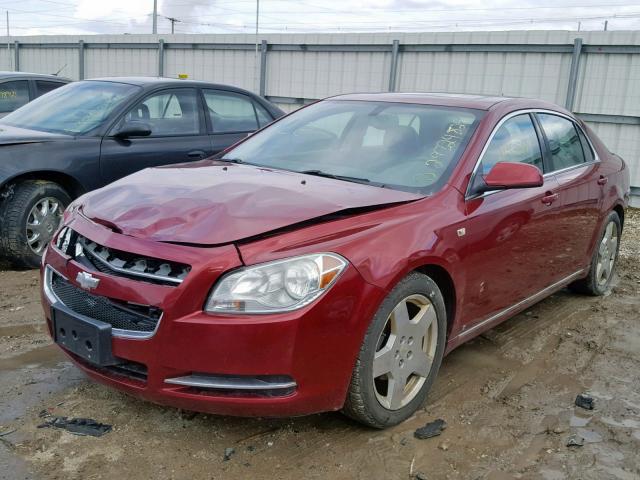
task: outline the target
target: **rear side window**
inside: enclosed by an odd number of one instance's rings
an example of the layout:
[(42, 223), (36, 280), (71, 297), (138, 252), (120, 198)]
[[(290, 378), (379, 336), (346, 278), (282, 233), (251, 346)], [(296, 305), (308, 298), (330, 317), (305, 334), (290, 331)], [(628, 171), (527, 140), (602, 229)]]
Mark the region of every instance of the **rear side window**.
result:
[(502, 162), (509, 162), (526, 163), (538, 167), (542, 173), (543, 169), (542, 155), (538, 138), (533, 123), (529, 114), (523, 114), (511, 118), (505, 121), (492, 138), (489, 145), (482, 158), (479, 171), (484, 175), (488, 174), (495, 164)]
[(64, 85), (65, 84), (60, 82), (46, 81), (36, 80), (35, 85), (36, 83), (36, 97), (41, 96)]
[(539, 113), (537, 115), (548, 141), (552, 155), (551, 162), (551, 171), (555, 171), (567, 168), (584, 163), (585, 158), (581, 142), (576, 128), (573, 122), (565, 118), (556, 115)]
[(27, 80), (20, 80), (18, 81), (11, 81), (0, 83), (0, 112), (3, 113), (11, 112), (24, 105), (29, 102), (29, 88)]
[(208, 114), (211, 120), (214, 133), (224, 133), (247, 132), (257, 130), (258, 126), (258, 122), (255, 108), (251, 99), (245, 95), (235, 93), (212, 90), (203, 90), (204, 96)]
[(586, 162), (593, 162), (595, 159), (595, 155), (588, 140), (586, 136), (583, 132), (582, 129), (578, 128), (578, 134), (580, 138)]
[(270, 114), (266, 111), (266, 109), (256, 102), (254, 102), (254, 104), (256, 111), (260, 127), (263, 127), (273, 121), (273, 119)]

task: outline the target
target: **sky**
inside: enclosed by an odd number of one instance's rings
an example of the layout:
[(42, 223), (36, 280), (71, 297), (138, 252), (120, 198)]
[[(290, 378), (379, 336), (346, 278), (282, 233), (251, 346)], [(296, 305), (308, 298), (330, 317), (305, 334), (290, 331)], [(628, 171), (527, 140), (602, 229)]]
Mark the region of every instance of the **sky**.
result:
[[(567, 30), (603, 30), (607, 20), (609, 30), (640, 29), (640, 0), (359, 0), (260, 0), (259, 32), (266, 33), (307, 32), (437, 31), (548, 29)], [(153, 0), (20, 0), (0, 0), (0, 13), (8, 12), (11, 36), (34, 35), (152, 33)], [(175, 33), (254, 33), (256, 26), (256, 0), (158, 0), (158, 33), (171, 33), (172, 17)]]

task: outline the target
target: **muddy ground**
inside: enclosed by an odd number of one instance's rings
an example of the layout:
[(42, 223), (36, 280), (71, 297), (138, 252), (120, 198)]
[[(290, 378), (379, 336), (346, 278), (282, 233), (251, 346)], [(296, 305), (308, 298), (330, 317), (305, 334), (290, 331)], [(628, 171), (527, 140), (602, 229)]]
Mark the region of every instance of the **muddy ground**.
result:
[[(640, 479), (640, 211), (629, 211), (624, 234), (616, 286), (611, 296), (593, 298), (560, 292), (448, 355), (426, 407), (402, 425), (382, 432), (365, 429), (336, 413), (293, 419), (248, 419), (195, 415), (142, 402), (88, 381), (51, 344), (41, 320), (37, 272), (0, 271), (0, 479), (187, 479), (252, 478), (408, 479), (412, 477), (432, 479)], [(113, 425), (113, 430), (100, 438), (74, 436), (64, 431), (38, 428), (42, 409), (57, 415), (92, 418)], [(413, 430), (439, 417), (449, 424), (441, 436), (427, 440), (414, 439)], [(589, 411), (574, 407), (575, 396), (588, 391), (595, 399), (595, 410)], [(574, 433), (586, 439), (583, 447), (566, 447), (567, 439)], [(227, 447), (236, 450), (229, 460), (222, 460)]]

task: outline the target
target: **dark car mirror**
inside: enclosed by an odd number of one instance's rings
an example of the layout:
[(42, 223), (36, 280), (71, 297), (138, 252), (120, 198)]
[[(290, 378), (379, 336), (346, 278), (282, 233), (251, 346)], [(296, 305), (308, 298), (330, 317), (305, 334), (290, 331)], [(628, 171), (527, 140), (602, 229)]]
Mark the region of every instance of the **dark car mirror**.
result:
[(483, 176), (485, 186), (484, 191), (523, 188), (530, 188), (542, 186), (544, 181), (541, 171), (535, 166), (523, 163), (509, 162), (500, 162), (493, 166), (487, 175)]
[(151, 126), (145, 122), (139, 121), (128, 121), (116, 132), (114, 136), (118, 138), (143, 137), (148, 136), (152, 133)]

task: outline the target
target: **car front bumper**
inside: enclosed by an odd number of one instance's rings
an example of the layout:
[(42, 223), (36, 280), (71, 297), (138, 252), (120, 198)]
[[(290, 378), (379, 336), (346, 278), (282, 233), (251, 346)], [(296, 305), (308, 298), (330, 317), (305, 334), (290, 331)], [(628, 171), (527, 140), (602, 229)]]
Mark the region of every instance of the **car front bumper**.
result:
[[(192, 265), (192, 270), (179, 286), (165, 286), (95, 271), (89, 271), (100, 282), (91, 295), (156, 307), (163, 312), (156, 330), (143, 339), (121, 333), (111, 336), (111, 352), (120, 365), (98, 366), (61, 347), (77, 365), (95, 380), (146, 400), (189, 410), (218, 414), (246, 416), (293, 416), (340, 409), (344, 403), (353, 367), (369, 322), (384, 295), (382, 290), (365, 282), (353, 266), (349, 265), (333, 287), (315, 302), (297, 311), (264, 315), (210, 315), (202, 310), (211, 287), (224, 272), (242, 265), (235, 247), (196, 248), (164, 244), (119, 235), (80, 216), (72, 221), (72, 228), (84, 236), (109, 247), (170, 260), (180, 260)], [(52, 307), (61, 307), (61, 301), (50, 289), (48, 274), (55, 272), (78, 289), (77, 274), (88, 271), (85, 266), (50, 245), (43, 262), (43, 283), (42, 300), (49, 330), (54, 339)]]

